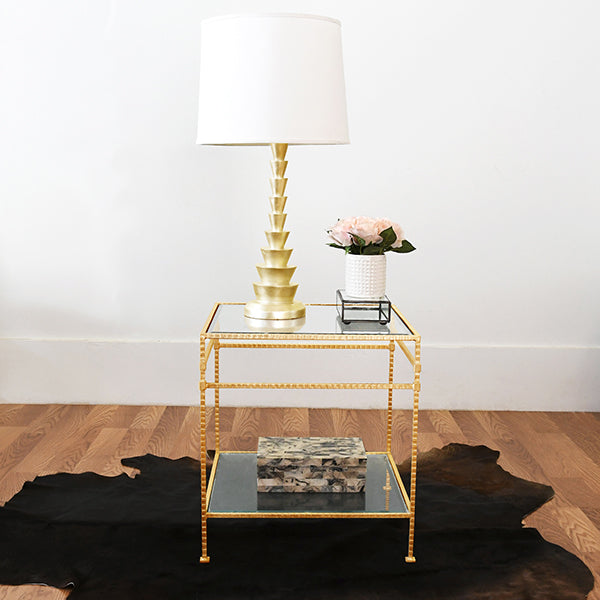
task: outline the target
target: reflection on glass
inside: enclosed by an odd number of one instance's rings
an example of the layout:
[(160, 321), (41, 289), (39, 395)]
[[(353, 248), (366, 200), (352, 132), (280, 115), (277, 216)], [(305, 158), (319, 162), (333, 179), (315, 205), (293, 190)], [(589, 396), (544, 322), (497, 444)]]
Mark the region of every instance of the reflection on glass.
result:
[[(368, 454), (365, 491), (361, 493), (334, 494), (330, 493), (292, 493), (288, 494), (276, 493), (257, 493), (257, 468), (256, 453), (220, 453), (208, 508), (209, 512), (222, 513), (292, 512), (381, 513), (388, 512), (392, 514), (409, 513), (399, 486), (394, 476), (390, 476), (391, 465), (386, 454)], [(339, 498), (345, 496), (354, 498)]]
[(385, 484), (382, 489), (385, 491), (385, 511), (389, 513), (389, 499), (390, 501), (389, 495), (392, 488), (391, 489), (390, 480), (390, 475), (388, 470), (386, 470), (386, 480)]
[(372, 334), (376, 335), (389, 334), (391, 329), (387, 325), (383, 325), (377, 322), (369, 321), (356, 321), (348, 323), (344, 323), (339, 316), (336, 319), (336, 332), (344, 334)]
[(302, 492), (278, 493), (261, 492), (257, 494), (257, 510), (277, 512), (281, 511), (302, 512), (348, 512), (365, 510), (365, 493), (306, 493)]
[(284, 321), (272, 321), (252, 319), (247, 319), (244, 315), (244, 305), (236, 305), (222, 304), (218, 308), (214, 317), (210, 324), (208, 331), (213, 332), (249, 334), (258, 332), (257, 327), (261, 327), (260, 331), (266, 333), (293, 333), (321, 335), (357, 334), (378, 335), (387, 335), (391, 334), (406, 335), (412, 334), (404, 322), (392, 311), (391, 321), (386, 325), (371, 322), (343, 324), (338, 318), (336, 306), (332, 305), (307, 305), (304, 323)]

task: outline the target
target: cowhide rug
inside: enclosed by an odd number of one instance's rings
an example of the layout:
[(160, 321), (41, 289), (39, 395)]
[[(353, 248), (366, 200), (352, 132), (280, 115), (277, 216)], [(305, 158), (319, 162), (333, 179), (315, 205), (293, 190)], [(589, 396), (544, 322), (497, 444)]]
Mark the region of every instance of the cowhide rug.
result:
[[(189, 458), (171, 460), (150, 455), (121, 460), (124, 465), (141, 470), (137, 476), (104, 477), (93, 473), (38, 476), (0, 509), (0, 584), (42, 583), (57, 587), (72, 587), (71, 600), (289, 599), (532, 600), (583, 600), (594, 585), (591, 573), (577, 557), (541, 538), (537, 530), (523, 527), (522, 519), (554, 496), (550, 487), (513, 477), (497, 465), (498, 453), (486, 447), (453, 444), (420, 455), (418, 475), (415, 564), (405, 564), (407, 520), (360, 520), (209, 519), (209, 564), (200, 565), (199, 492), (199, 463)], [(409, 463), (398, 465), (402, 476), (408, 476)]]

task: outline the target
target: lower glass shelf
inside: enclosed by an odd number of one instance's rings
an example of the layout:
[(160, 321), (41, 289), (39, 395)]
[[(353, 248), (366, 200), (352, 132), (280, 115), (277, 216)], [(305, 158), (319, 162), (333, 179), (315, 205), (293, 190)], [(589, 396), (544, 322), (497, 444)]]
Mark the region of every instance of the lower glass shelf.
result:
[(216, 457), (208, 487), (207, 516), (226, 518), (240, 517), (255, 518), (283, 517), (294, 518), (410, 518), (409, 499), (395, 468), (386, 453), (367, 453), (367, 470), (365, 491), (360, 493), (257, 493), (257, 473), (256, 454), (243, 452), (220, 452)]

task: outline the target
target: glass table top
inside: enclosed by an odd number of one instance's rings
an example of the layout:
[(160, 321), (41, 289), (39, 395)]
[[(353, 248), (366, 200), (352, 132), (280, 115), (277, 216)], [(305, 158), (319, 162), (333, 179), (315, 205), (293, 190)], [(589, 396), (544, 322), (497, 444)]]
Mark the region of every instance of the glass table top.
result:
[[(368, 454), (365, 492), (358, 493), (257, 493), (257, 461), (255, 453), (220, 453), (208, 508), (208, 513), (300, 513), (304, 512), (317, 513), (353, 513), (355, 517), (362, 513), (388, 513), (392, 516), (400, 514), (408, 516), (409, 512), (389, 462), (388, 456), (384, 454)], [(386, 472), (389, 473), (390, 489), (386, 490)], [(386, 493), (388, 497), (388, 505), (386, 509)]]
[(306, 305), (306, 318), (296, 320), (274, 321), (248, 318), (244, 316), (244, 304), (220, 304), (208, 328), (208, 333), (231, 333), (246, 334), (261, 333), (323, 335), (409, 335), (416, 335), (393, 309), (389, 323), (383, 324), (376, 322), (353, 322), (345, 324), (341, 321), (335, 305)]

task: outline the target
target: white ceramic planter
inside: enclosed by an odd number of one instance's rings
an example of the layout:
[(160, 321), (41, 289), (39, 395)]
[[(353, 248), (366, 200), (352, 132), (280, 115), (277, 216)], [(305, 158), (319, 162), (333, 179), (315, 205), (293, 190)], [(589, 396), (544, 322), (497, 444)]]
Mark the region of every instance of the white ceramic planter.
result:
[(345, 259), (345, 291), (347, 295), (361, 299), (378, 298), (385, 295), (386, 285), (386, 258), (385, 254), (379, 255), (360, 255), (346, 254)]

